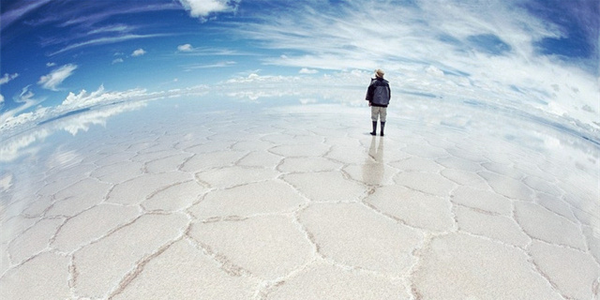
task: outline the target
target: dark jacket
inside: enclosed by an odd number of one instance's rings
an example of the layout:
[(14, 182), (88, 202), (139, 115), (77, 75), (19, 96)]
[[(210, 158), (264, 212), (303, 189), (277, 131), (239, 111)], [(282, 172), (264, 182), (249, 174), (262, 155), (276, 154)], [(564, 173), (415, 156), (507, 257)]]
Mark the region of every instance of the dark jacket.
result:
[(366, 98), (371, 104), (373, 106), (383, 107), (387, 107), (391, 98), (391, 90), (389, 86), (389, 82), (382, 78), (377, 77), (372, 79), (367, 91)]

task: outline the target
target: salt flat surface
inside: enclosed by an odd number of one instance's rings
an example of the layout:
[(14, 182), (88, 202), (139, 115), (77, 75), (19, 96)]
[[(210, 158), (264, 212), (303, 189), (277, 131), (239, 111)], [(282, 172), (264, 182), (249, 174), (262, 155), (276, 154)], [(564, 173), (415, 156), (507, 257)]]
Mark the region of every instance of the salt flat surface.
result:
[(349, 113), (333, 113), (327, 109), (277, 109), (254, 112), (185, 110), (164, 117), (165, 103), (156, 109), (116, 119), (101, 128), (56, 142), (49, 150), (10, 166), (10, 184), (2, 191), (0, 299), (598, 299), (600, 287), (600, 209), (598, 189), (598, 147), (577, 146), (566, 137), (500, 121), (503, 131), (485, 131), (485, 127), (456, 128), (392, 114), (383, 137), (369, 136), (370, 122), (366, 108), (349, 109)]

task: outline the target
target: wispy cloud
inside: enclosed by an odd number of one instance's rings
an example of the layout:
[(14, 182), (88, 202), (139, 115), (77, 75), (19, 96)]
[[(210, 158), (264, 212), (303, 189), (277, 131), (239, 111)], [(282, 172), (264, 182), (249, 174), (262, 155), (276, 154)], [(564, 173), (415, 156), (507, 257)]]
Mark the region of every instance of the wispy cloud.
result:
[(135, 57), (144, 55), (145, 53), (146, 55), (146, 51), (144, 49), (140, 48), (135, 50), (134, 50), (131, 55), (131, 56)]
[(236, 49), (223, 48), (215, 47), (193, 47), (190, 43), (186, 44), (178, 45), (177, 50), (180, 54), (188, 55), (193, 56), (255, 56), (258, 54), (249, 52), (236, 50)]
[(77, 68), (77, 65), (71, 64), (67, 64), (50, 72), (49, 74), (42, 76), (38, 82), (43, 88), (51, 90), (56, 91), (58, 86), (67, 78), (70, 77)]
[(196, 69), (201, 69), (218, 68), (229, 67), (234, 65), (237, 63), (234, 61), (221, 61), (216, 63), (208, 64), (198, 64), (188, 65), (183, 68), (187, 71), (190, 71)]
[[(15, 5), (7, 5), (6, 11), (2, 16), (2, 29), (4, 34), (5, 23), (21, 22), (33, 30), (45, 28), (39, 39), (40, 44), (51, 56), (88, 46), (94, 46), (125, 41), (133, 39), (148, 38), (167, 35), (162, 29), (160, 33), (152, 35), (157, 31), (139, 23), (131, 24), (130, 20), (135, 20), (135, 15), (154, 11), (181, 10), (181, 5), (172, 1), (148, 0), (141, 4), (137, 1), (93, 1), (82, 5), (68, 1), (51, 1), (47, 0), (39, 1), (17, 0)], [(7, 32), (8, 42), (18, 40), (18, 32)], [(128, 21), (114, 23), (115, 18), (124, 15), (128, 17), (120, 19)], [(64, 34), (67, 30), (69, 34)], [(43, 6), (43, 10), (39, 9)]]
[(121, 15), (125, 15), (156, 11), (175, 10), (180, 9), (180, 7), (173, 3), (150, 3), (153, 1), (147, 1), (148, 3), (143, 5), (139, 5), (138, 2), (121, 1), (117, 2), (97, 1), (85, 7), (73, 5), (70, 6), (66, 5), (61, 7), (61, 10), (64, 11), (65, 17), (60, 25), (64, 27), (71, 26), (81, 26), (89, 28), (92, 28), (94, 24), (99, 24), (113, 17)]
[[(74, 112), (78, 112), (85, 111), (108, 105), (113, 105), (123, 103), (136, 107), (139, 102), (193, 95), (204, 94), (208, 90), (207, 86), (200, 85), (183, 89), (179, 89), (166, 91), (150, 92), (144, 89), (138, 88), (120, 91), (108, 91), (102, 85), (95, 91), (90, 92), (83, 90), (77, 93), (70, 92), (60, 105), (48, 107), (41, 106), (43, 99), (37, 99), (28, 87), (24, 88), (16, 102), (24, 103), (18, 108), (0, 113), (0, 134), (8, 133), (7, 136), (11, 136), (11, 133), (21, 132), (28, 128), (34, 128), (37, 124), (46, 123), (53, 120), (57, 120)], [(22, 112), (23, 111), (34, 109), (32, 111)]]
[(6, 111), (2, 112), (0, 115), (0, 132), (5, 129), (10, 128), (18, 124), (25, 123), (29, 121), (34, 120), (42, 113), (48, 109), (39, 108), (36, 112), (32, 112), (22, 113), (24, 111), (28, 110), (38, 104), (43, 100), (39, 99), (36, 99), (34, 94), (29, 88), (31, 87), (27, 86), (22, 89), (22, 90), (18, 97), (13, 100), (21, 105), (16, 108)]
[(71, 50), (83, 47), (90, 46), (94, 46), (114, 43), (126, 41), (130, 40), (139, 39), (153, 38), (163, 36), (168, 36), (168, 34), (150, 34), (146, 35), (130, 34), (120, 36), (112, 37), (104, 37), (90, 40), (78, 43), (74, 43), (59, 50), (50, 54), (52, 56)]
[(349, 0), (332, 3), (315, 1), (309, 6), (302, 2), (287, 2), (283, 5), (272, 4), (267, 13), (256, 13), (250, 22), (242, 24), (234, 30), (242, 37), (258, 41), (261, 46), (279, 53), (263, 60), (264, 64), (312, 69), (349, 70), (369, 70), (381, 68), (403, 88), (433, 93), (439, 92), (483, 98), (509, 105), (520, 105), (525, 109), (535, 108), (545, 112), (585, 121), (598, 129), (600, 125), (594, 122), (600, 115), (598, 111), (585, 108), (598, 107), (594, 101), (599, 97), (597, 75), (587, 73), (585, 63), (567, 63), (554, 56), (541, 54), (535, 43), (546, 38), (558, 38), (562, 35), (560, 26), (534, 16), (521, 5), (501, 0), (485, 1), (485, 5), (475, 2), (430, 0), (399, 4), (394, 1), (368, 1)]
[(95, 34), (112, 33), (116, 32), (117, 33), (127, 33), (132, 31), (137, 27), (123, 24), (114, 24), (112, 25), (106, 26), (98, 28), (93, 29), (86, 33), (89, 35)]
[(11, 74), (5, 73), (3, 77), (0, 78), (0, 85), (1, 85), (5, 84), (14, 79), (18, 77), (20, 75), (17, 73)]
[(14, 1), (12, 5), (5, 4), (6, 11), (0, 16), (0, 20), (1, 26), (2, 31), (8, 27), (14, 22), (22, 18), (30, 12), (35, 10), (46, 4), (52, 0), (28, 1), (22, 1)]

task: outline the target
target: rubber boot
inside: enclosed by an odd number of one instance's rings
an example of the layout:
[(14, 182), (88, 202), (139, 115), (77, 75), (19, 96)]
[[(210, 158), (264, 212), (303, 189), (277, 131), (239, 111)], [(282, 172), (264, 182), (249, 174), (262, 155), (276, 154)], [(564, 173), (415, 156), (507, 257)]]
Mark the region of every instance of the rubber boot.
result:
[(375, 121), (373, 121), (372, 124), (373, 129), (372, 132), (369, 133), (374, 136), (376, 135), (377, 122)]
[(381, 124), (381, 130), (380, 132), (381, 136), (384, 136), (384, 132), (385, 122), (380, 122)]

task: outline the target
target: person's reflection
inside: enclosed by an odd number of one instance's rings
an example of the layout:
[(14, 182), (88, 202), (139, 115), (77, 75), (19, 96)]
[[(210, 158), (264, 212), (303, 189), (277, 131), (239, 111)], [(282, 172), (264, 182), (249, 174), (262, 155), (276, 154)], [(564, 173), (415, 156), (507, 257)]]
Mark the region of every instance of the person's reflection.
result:
[[(384, 139), (380, 138), (372, 137), (371, 143), (369, 148), (368, 155), (363, 166), (362, 173), (363, 182), (369, 185), (377, 185), (381, 183), (383, 177), (384, 171), (384, 163), (383, 159), (384, 147)], [(377, 140), (379, 140), (379, 144), (377, 146)]]

